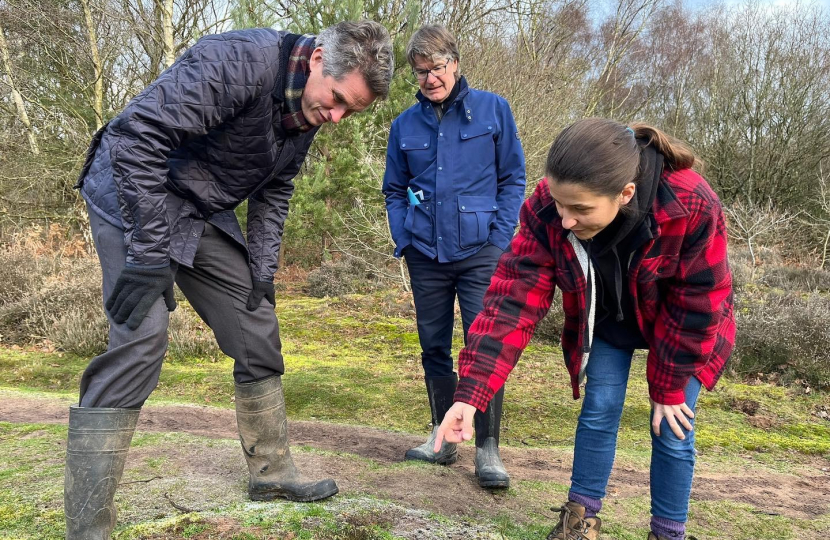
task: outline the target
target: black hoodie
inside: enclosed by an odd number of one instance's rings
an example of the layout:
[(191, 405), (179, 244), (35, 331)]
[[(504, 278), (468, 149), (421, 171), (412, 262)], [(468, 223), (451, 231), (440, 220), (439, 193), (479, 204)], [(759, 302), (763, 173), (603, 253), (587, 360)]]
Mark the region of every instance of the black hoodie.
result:
[[(626, 349), (648, 348), (647, 343), (640, 330), (636, 319), (635, 308), (628, 284), (628, 271), (635, 252), (652, 238), (652, 209), (663, 168), (664, 158), (652, 145), (642, 148), (635, 193), (625, 212), (620, 212), (613, 222), (591, 239), (581, 242), (597, 272), (597, 297), (594, 335), (616, 347)], [(646, 141), (640, 141), (641, 146)]]
[(466, 79), (462, 76), (455, 83), (450, 93), (445, 100), (439, 103), (431, 102), (438, 121), (440, 123), (444, 115), (452, 105), (462, 89), (467, 88), (467, 84)]

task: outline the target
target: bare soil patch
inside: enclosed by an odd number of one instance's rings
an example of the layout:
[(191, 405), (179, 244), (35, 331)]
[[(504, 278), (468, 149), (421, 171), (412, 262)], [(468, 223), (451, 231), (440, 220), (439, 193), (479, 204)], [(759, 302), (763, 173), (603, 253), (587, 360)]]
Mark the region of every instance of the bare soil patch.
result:
[[(460, 460), (451, 467), (415, 466), (391, 466), (401, 462), (406, 449), (422, 442), (422, 437), (363, 427), (312, 421), (293, 421), (289, 427), (293, 447), (304, 445), (327, 452), (297, 452), (295, 458), (299, 466), (312, 477), (333, 476), (337, 481), (342, 494), (367, 494), (396, 502), (405, 507), (464, 517), (479, 517), (507, 513), (521, 521), (529, 515), (552, 515), (548, 508), (563, 501), (517, 496), (515, 491), (492, 492), (479, 488), (476, 483), (473, 463), (475, 449), (469, 444), (459, 447)], [(816, 458), (804, 473), (796, 475), (746, 469), (729, 474), (708, 473), (702, 469), (696, 476), (692, 498), (698, 500), (732, 500), (752, 505), (759, 513), (780, 515), (801, 519), (810, 519), (830, 512), (830, 461)], [(154, 482), (179, 498), (177, 504), (193, 510), (206, 510), (234, 500), (244, 500), (246, 471), (239, 448), (231, 444), (194, 444), (170, 446), (161, 457), (157, 446), (132, 449), (127, 468), (140, 468), (150, 454), (165, 459), (164, 472)], [(138, 430), (148, 432), (178, 432), (224, 440), (237, 438), (235, 416), (232, 410), (188, 405), (148, 405), (142, 410)], [(502, 458), (516, 486), (522, 481), (548, 481), (568, 486), (570, 473), (570, 454), (556, 449), (502, 448)], [(57, 399), (4, 396), (0, 393), (0, 421), (16, 423), (46, 423), (65, 424), (69, 418), (67, 402)], [(648, 495), (648, 471), (623, 466), (614, 468), (609, 487), (609, 500)], [(188, 495), (187, 486), (193, 483), (210, 488), (217, 497), (207, 497), (205, 493)], [(170, 506), (168, 501), (160, 501), (155, 511), (165, 513), (161, 508)], [(138, 484), (123, 486), (127, 492)]]

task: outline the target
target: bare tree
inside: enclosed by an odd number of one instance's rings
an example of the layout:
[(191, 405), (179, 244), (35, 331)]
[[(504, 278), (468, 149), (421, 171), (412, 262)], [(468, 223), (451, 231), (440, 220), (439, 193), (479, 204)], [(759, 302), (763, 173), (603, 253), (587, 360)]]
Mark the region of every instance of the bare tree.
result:
[(94, 70), (93, 93), (93, 109), (95, 113), (95, 129), (97, 130), (101, 128), (103, 124), (103, 70), (96, 32), (89, 0), (79, 0), (83, 11), (88, 39), (89, 52), (92, 60), (92, 65)]
[(602, 59), (598, 72), (585, 106), (584, 116), (594, 116), (600, 112), (612, 116), (625, 104), (632, 90), (626, 83), (621, 66), (637, 43), (640, 36), (647, 26), (650, 19), (664, 0), (617, 0), (613, 15), (601, 25), (598, 37), (597, 51), (598, 57)]
[(7, 44), (4, 35), (2, 25), (0, 25), (0, 56), (2, 57), (3, 65), (7, 80), (7, 84), (10, 89), (13, 101), (17, 110), (18, 116), (26, 131), (31, 150), (34, 155), (39, 155), (39, 150), (31, 123), (29, 119), (23, 99), (15, 84), (10, 56)]
[(691, 95), (691, 123), (688, 136), (707, 158), (707, 173), (715, 186), (727, 200), (738, 198), (749, 202), (771, 200), (781, 208), (798, 206), (809, 197), (819, 161), (830, 154), (830, 102), (827, 91), (830, 81), (830, 41), (827, 15), (820, 11), (807, 9), (799, 11), (766, 8), (759, 5), (746, 5), (709, 21), (707, 40), (711, 45), (711, 61), (704, 64), (710, 69), (699, 71), (693, 80), (697, 87)]
[(816, 211), (805, 211), (804, 213), (809, 219), (801, 219), (800, 222), (806, 227), (810, 229), (818, 230), (822, 237), (821, 248), (820, 247), (821, 256), (819, 268), (823, 269), (830, 259), (830, 173), (824, 169), (824, 164), (820, 163), (819, 167), (818, 182), (818, 196), (815, 201)]
[(359, 197), (355, 202), (354, 207), (350, 212), (343, 214), (338, 213), (344, 234), (334, 239), (334, 245), (344, 256), (362, 260), (374, 274), (387, 280), (398, 282), (403, 289), (408, 292), (409, 286), (405, 264), (402, 258), (395, 259), (392, 255), (395, 247), (388, 226), (385, 212), (382, 206), (368, 204)]
[(173, 21), (173, 10), (174, 4), (173, 0), (158, 0), (161, 4), (161, 23), (163, 38), (164, 62), (165, 67), (170, 67), (173, 63), (175, 59), (175, 49)]
[[(505, 8), (508, 17), (494, 18), (485, 25), (475, 43), (466, 43), (462, 49), (461, 69), (473, 86), (498, 93), (507, 99), (513, 111), (525, 153), (529, 178), (537, 178), (542, 169), (544, 158), (552, 141), (551, 135), (577, 117), (574, 113), (575, 97), (585, 95), (586, 79), (591, 67), (583, 55), (591, 40), (591, 25), (586, 2), (579, 0), (510, 0)], [(530, 190), (536, 185), (532, 180), (529, 184)]]
[(728, 233), (730, 237), (746, 244), (749, 250), (753, 265), (752, 277), (754, 278), (755, 267), (759, 262), (756, 258), (757, 241), (764, 236), (772, 234), (775, 230), (783, 227), (800, 215), (787, 212), (778, 212), (770, 200), (764, 205), (751, 205), (741, 202), (737, 202), (731, 206), (723, 208), (729, 221)]
[(129, 30), (130, 38), (129, 46), (123, 50), (124, 58), (121, 62), (130, 67), (123, 70), (126, 75), (137, 73), (139, 77), (134, 84), (140, 90), (158, 77), (162, 70), (170, 66), (180, 54), (195, 42), (200, 36), (224, 30), (231, 22), (234, 3), (214, 0), (143, 0), (119, 0), (119, 11)]

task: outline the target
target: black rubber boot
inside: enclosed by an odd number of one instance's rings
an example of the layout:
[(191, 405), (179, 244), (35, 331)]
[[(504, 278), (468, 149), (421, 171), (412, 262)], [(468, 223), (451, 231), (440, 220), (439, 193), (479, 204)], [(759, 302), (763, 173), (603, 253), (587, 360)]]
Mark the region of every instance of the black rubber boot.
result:
[(135, 429), (140, 409), (107, 408), (86, 408), (71, 406), (70, 410), (65, 471), (64, 504), (67, 540), (108, 540), (116, 522), (116, 509), (113, 498), (123, 472), (128, 451)]
[(297, 471), (291, 456), (288, 442), (287, 421), (281, 377), (275, 376), (254, 382), (235, 385), (235, 400), (239, 435), (249, 470), (249, 498), (255, 501), (265, 501), (281, 498), (299, 502), (309, 502), (327, 498), (339, 492), (334, 480), (309, 481)]
[(457, 376), (454, 372), (451, 376), (437, 377), (425, 377), (425, 381), (432, 415), (433, 429), (427, 441), (422, 445), (409, 449), (405, 455), (405, 460), (415, 460), (444, 465), (448, 465), (457, 462), (457, 449), (456, 444), (443, 442), (439, 453), (434, 452), (434, 447), (437, 431), (447, 411), (452, 405), (457, 382)]
[(476, 410), (474, 418), (476, 445), (475, 470), (479, 485), (488, 488), (509, 488), (509, 477), (500, 458), (498, 447), (504, 390), (502, 387), (492, 398), (485, 413)]

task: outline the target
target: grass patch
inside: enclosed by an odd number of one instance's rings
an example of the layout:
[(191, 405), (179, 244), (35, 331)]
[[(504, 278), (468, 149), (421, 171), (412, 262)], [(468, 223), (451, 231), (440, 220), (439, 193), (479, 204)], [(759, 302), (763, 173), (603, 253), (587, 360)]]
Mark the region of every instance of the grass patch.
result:
[(64, 521), (62, 505), (62, 486), (65, 450), (62, 443), (65, 438), (66, 428), (62, 426), (44, 425), (19, 425), (0, 422), (0, 525), (0, 538), (62, 538), (64, 529)]
[[(499, 494), (502, 506), (512, 511), (483, 512), (465, 517), (420, 510), (353, 491), (322, 502), (311, 504), (247, 502), (245, 495), (245, 470), (236, 441), (211, 439), (178, 433), (136, 433), (126, 473), (115, 500), (119, 508), (119, 522), (113, 538), (119, 540), (192, 538), (197, 539), (390, 540), (396, 538), (501, 538), (509, 540), (530, 540), (544, 537), (558, 518), (548, 507), (565, 501), (567, 486), (554, 481), (517, 480), (509, 491)], [(62, 491), (65, 426), (0, 424), (0, 538), (51, 540), (63, 537)], [(759, 513), (754, 507), (730, 501), (692, 501), (690, 516), (690, 532), (698, 536), (734, 540), (771, 540), (822, 537), (830, 528), (830, 513), (809, 521)], [(623, 497), (610, 495), (603, 509), (604, 539), (643, 540), (647, 531), (649, 503), (647, 494)], [(445, 468), (402, 463), (384, 464), (342, 454), (295, 447), (293, 452), (344, 459), (370, 478), (375, 474), (406, 475), (408, 470), (433, 477), (436, 488), (447, 481), (468, 481), (454, 469), (449, 480)], [(172, 508), (170, 499), (196, 511), (182, 515)]]
[[(379, 295), (352, 295), (345, 299), (313, 298), (292, 293), (279, 295), (277, 305), (286, 364), (285, 388), (288, 411), (292, 418), (357, 424), (408, 432), (427, 433), (430, 419), (420, 362), (420, 351), (414, 319), (388, 316), (377, 307)], [(762, 452), (774, 456), (830, 456), (830, 423), (813, 415), (816, 410), (830, 408), (830, 395), (823, 392), (804, 393), (799, 387), (784, 388), (762, 383), (753, 386), (724, 378), (714, 392), (702, 392), (698, 409), (697, 438), (700, 454), (728, 459), (737, 452)], [(569, 380), (559, 347), (534, 339), (507, 383), (502, 438), (504, 445), (571, 448), (581, 401), (572, 400)], [(158, 388), (150, 402), (176, 402), (204, 404), (228, 408), (233, 407), (232, 359), (194, 356), (166, 359)], [(0, 386), (27, 391), (45, 391), (73, 397), (88, 359), (72, 355), (18, 350), (0, 349)], [(648, 393), (645, 378), (645, 355), (639, 354), (634, 358), (618, 442), (624, 458), (637, 465), (647, 464), (650, 450)], [(462, 347), (460, 328), (456, 330), (454, 353)], [(395, 407), (388, 406), (393, 395)]]

